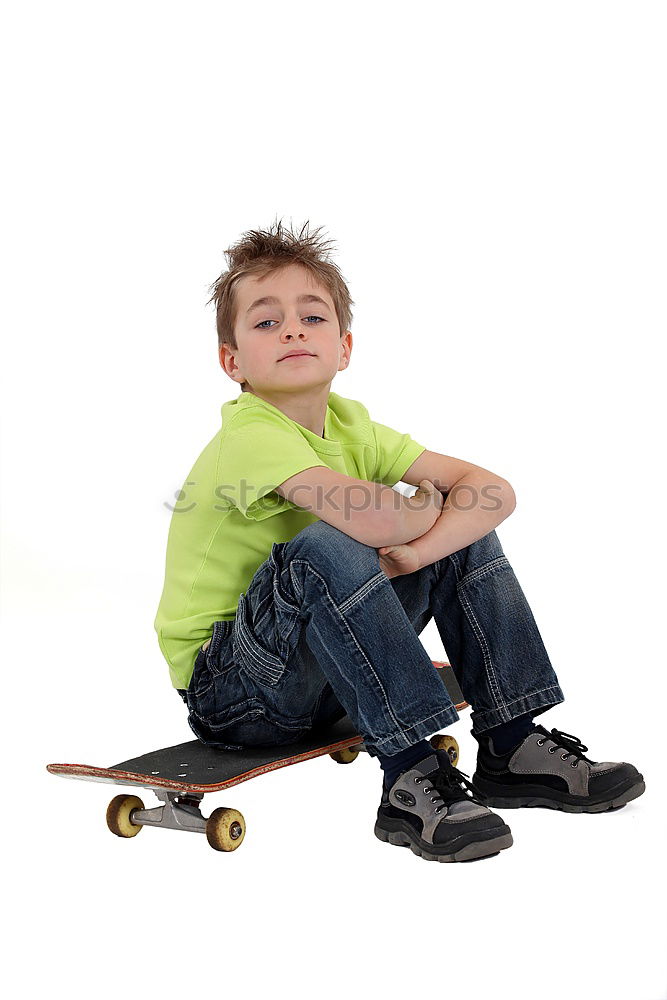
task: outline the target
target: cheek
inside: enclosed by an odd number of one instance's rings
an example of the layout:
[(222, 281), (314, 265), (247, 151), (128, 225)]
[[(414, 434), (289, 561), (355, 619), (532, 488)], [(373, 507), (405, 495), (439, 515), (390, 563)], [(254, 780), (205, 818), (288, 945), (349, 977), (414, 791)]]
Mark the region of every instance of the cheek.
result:
[(258, 349), (247, 351), (244, 359), (247, 366), (257, 369), (268, 366), (272, 357), (269, 351)]

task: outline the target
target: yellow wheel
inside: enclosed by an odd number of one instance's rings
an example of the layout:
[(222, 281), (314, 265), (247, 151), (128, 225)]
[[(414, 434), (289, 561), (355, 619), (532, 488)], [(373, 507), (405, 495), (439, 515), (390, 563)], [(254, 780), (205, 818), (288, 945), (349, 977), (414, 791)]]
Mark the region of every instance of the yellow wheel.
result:
[(437, 734), (430, 738), (430, 742), (434, 749), (447, 751), (453, 766), (457, 766), (459, 758), (459, 746), (457, 740), (451, 736), (443, 734)]
[(235, 850), (239, 847), (245, 837), (245, 821), (243, 815), (237, 810), (231, 808), (219, 807), (213, 811), (206, 822), (205, 831), (208, 842), (215, 850), (227, 852)]
[(349, 763), (353, 761), (357, 758), (359, 751), (353, 747), (349, 747), (337, 751), (331, 752), (329, 755), (332, 759), (338, 763)]
[(111, 832), (122, 838), (130, 838), (136, 836), (142, 829), (142, 825), (132, 823), (131, 816), (132, 811), (136, 809), (143, 810), (145, 805), (140, 798), (133, 795), (129, 796), (120, 794), (114, 797), (107, 808), (106, 819), (107, 825)]

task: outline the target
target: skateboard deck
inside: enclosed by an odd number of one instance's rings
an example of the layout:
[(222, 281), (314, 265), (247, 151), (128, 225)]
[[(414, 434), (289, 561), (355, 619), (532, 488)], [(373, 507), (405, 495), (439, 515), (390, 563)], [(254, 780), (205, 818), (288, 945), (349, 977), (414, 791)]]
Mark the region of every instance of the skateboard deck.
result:
[[(223, 790), (273, 770), (328, 754), (339, 763), (351, 763), (364, 748), (362, 739), (347, 715), (331, 725), (314, 730), (299, 741), (278, 746), (251, 747), (236, 751), (207, 746), (197, 740), (190, 741), (147, 753), (107, 767), (78, 764), (55, 763), (46, 765), (49, 772), (63, 777), (148, 788), (165, 804), (148, 810), (137, 796), (119, 795), (112, 800), (107, 811), (107, 824), (112, 832), (121, 837), (134, 837), (145, 824), (206, 833), (209, 842), (216, 850), (229, 851), (239, 847), (245, 833), (245, 821), (237, 809), (217, 808), (206, 821), (198, 808), (204, 794)], [(432, 661), (458, 711), (468, 708), (450, 665), (442, 661)], [(454, 765), (458, 760), (458, 745), (453, 737), (441, 734), (432, 737), (433, 745), (448, 751)]]

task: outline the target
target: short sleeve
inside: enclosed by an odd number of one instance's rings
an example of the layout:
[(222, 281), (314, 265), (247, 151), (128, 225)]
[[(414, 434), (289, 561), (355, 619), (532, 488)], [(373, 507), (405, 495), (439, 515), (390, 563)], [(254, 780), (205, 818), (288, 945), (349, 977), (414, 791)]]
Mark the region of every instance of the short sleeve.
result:
[(416, 459), (426, 448), (415, 440), (407, 433), (401, 433), (387, 426), (371, 420), (371, 427), (373, 432), (376, 449), (376, 464), (373, 480), (393, 487), (396, 484)]
[(253, 408), (252, 412), (243, 413), (231, 423), (222, 435), (218, 462), (216, 495), (221, 499), (228, 500), (246, 518), (260, 520), (285, 510), (297, 509), (294, 504), (274, 492), (276, 487), (292, 476), (308, 468), (326, 464), (299, 432), (267, 410)]

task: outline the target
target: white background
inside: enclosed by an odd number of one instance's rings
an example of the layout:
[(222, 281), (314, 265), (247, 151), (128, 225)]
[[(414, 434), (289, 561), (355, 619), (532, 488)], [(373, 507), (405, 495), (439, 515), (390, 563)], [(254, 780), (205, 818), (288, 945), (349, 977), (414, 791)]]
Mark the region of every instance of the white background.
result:
[[(664, 446), (661, 432), (666, 261), (665, 6), (651, 2), (224, 3), (21, 3), (2, 19), (4, 240), (2, 573), (6, 832), (5, 904), (12, 917), (11, 966), (28, 992), (88, 997), (213, 994), (311, 996), (583, 997), (594, 989), (608, 1000), (656, 1000), (665, 996), (664, 925)], [(324, 226), (355, 301), (352, 362), (332, 389), (366, 404), (372, 415), (434, 449), (484, 466), (512, 481), (519, 504), (498, 534), (532, 607), (567, 699), (540, 721), (580, 736), (596, 760), (631, 760), (645, 773), (647, 793), (615, 814), (573, 815), (537, 809), (502, 811), (516, 840), (512, 849), (479, 864), (437, 865), (373, 837), (382, 774), (366, 755), (348, 769), (323, 758), (277, 772), (204, 800), (206, 814), (218, 804), (240, 808), (249, 827), (241, 849), (229, 855), (212, 852), (203, 837), (148, 829), (129, 842), (115, 839), (104, 826), (105, 806), (117, 788), (54, 778), (44, 768), (50, 761), (105, 764), (193, 738), (152, 629), (162, 584), (170, 505), (198, 453), (218, 429), (220, 405), (238, 392), (219, 366), (209, 285), (225, 266), (223, 251), (245, 231), (275, 219)], [(463, 772), (473, 773), (475, 747), (466, 713), (452, 731), (461, 742)], [(421, 636), (435, 659), (444, 654), (433, 622)]]

